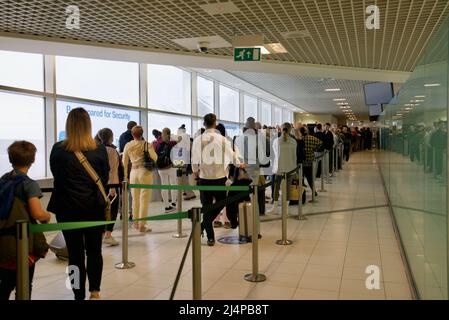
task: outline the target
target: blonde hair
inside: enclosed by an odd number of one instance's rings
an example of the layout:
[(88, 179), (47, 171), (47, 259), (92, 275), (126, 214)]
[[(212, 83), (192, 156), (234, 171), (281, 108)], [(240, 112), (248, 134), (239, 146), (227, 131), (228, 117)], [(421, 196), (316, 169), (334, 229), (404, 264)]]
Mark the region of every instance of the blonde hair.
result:
[(289, 135), (289, 134), (291, 130), (291, 124), (289, 123), (284, 123), (282, 126), (282, 134), (284, 142), (287, 142)]
[(68, 151), (74, 152), (95, 150), (97, 148), (97, 144), (92, 136), (92, 128), (90, 116), (86, 110), (82, 108), (76, 108), (71, 110), (67, 118), (66, 123), (66, 140), (62, 143)]
[(162, 131), (162, 140), (167, 143), (170, 141), (171, 135), (171, 130), (168, 128), (164, 128)]

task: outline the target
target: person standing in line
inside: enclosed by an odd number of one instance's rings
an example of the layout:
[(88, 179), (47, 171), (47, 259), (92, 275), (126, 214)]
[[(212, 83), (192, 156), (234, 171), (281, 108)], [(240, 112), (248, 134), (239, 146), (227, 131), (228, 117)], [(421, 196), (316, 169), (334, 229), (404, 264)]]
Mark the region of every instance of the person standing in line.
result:
[(325, 167), (325, 171), (328, 172), (331, 177), (332, 175), (332, 171), (333, 165), (332, 167), (333, 159), (334, 137), (331, 131), (330, 132), (331, 126), (330, 122), (325, 124), (324, 136), (324, 140), (323, 142), (325, 150), (328, 151), (328, 155), (329, 155), (327, 164), (326, 162), (325, 165), (326, 167), (327, 165), (328, 171)]
[[(303, 163), (303, 179), (306, 178), (309, 185), (313, 193), (313, 163), (315, 160), (315, 152), (320, 149), (322, 145), (322, 141), (317, 138), (313, 136), (308, 134), (307, 127), (301, 127), (300, 132), (302, 136), (304, 141), (305, 155), (305, 159)], [(316, 191), (314, 195), (317, 195)]]
[[(109, 174), (109, 163), (108, 156), (105, 146), (96, 143), (92, 136), (92, 127), (90, 117), (87, 111), (82, 108), (77, 108), (70, 111), (66, 123), (66, 129), (67, 135), (66, 140), (57, 143), (53, 146), (50, 156), (50, 168), (54, 178), (54, 189), (48, 205), (48, 210), (55, 213), (58, 222), (100, 221), (105, 220), (104, 211), (106, 205), (98, 186), (86, 170), (75, 153), (81, 152), (98, 176), (103, 186), (107, 185)], [(68, 265), (77, 267), (80, 275), (79, 288), (73, 287), (75, 300), (85, 300), (85, 289), (86, 273), (89, 280), (90, 299), (99, 299), (100, 288), (103, 268), (102, 245), (104, 226), (94, 227), (63, 231), (69, 257)]]
[[(99, 131), (97, 135), (101, 142), (106, 148), (108, 154), (109, 166), (110, 167), (108, 184), (105, 190), (112, 202), (111, 205), (111, 221), (115, 221), (118, 214), (119, 204), (120, 188), (115, 185), (120, 185), (120, 169), (123, 175), (123, 167), (121, 163), (119, 155), (115, 146), (112, 144), (113, 140), (113, 133), (111, 129), (107, 128), (104, 128)], [(108, 224), (105, 228), (105, 236), (103, 240), (104, 244), (112, 246), (116, 246), (120, 243), (111, 235), (115, 224)]]
[[(324, 142), (325, 138), (323, 130), (322, 125), (320, 122), (315, 128), (315, 132), (314, 136), (319, 139), (322, 143), (321, 147), (315, 152), (316, 157), (319, 157), (323, 155), (324, 153), (325, 147)], [(322, 159), (318, 161), (316, 171), (316, 178), (320, 178), (321, 176), (321, 162), (323, 158)]]
[[(178, 139), (178, 143), (173, 148), (173, 159), (180, 160), (184, 161), (185, 166), (182, 170), (182, 175), (181, 179), (182, 185), (190, 185), (189, 178), (192, 172), (190, 160), (191, 156), (191, 140), (190, 135), (186, 133), (186, 127), (184, 123), (178, 130), (177, 135)], [(191, 200), (197, 198), (193, 190), (184, 190), (184, 200), (186, 201)]]
[[(33, 144), (27, 141), (16, 141), (7, 148), (8, 157), (13, 169), (11, 172), (7, 173), (0, 178), (0, 190), (5, 191), (0, 193), (0, 198), (5, 201), (1, 203), (0, 212), (1, 227), (8, 228), (11, 224), (14, 228), (18, 217), (18, 211), (13, 209), (14, 203), (14, 198), (8, 199), (6, 192), (12, 191), (15, 198), (21, 201), (27, 213), (32, 224), (37, 224), (36, 220), (42, 223), (48, 223), (51, 218), (50, 213), (42, 209), (40, 198), (42, 198), (42, 192), (37, 182), (28, 177), (28, 172), (35, 160), (36, 148)], [(1, 235), (0, 240), (0, 301), (8, 300), (12, 291), (16, 288), (17, 270), (17, 261), (8, 253), (17, 251), (15, 239), (12, 243), (8, 241), (6, 235)], [(31, 298), (33, 276), (35, 271), (36, 262), (45, 256), (48, 251), (48, 246), (46, 242), (39, 245), (39, 248), (30, 248), (33, 252), (28, 255), (29, 267), (29, 293)], [(7, 185), (14, 190), (8, 190)], [(43, 252), (37, 252), (37, 249)]]
[[(231, 143), (216, 130), (217, 122), (216, 114), (209, 113), (204, 118), (205, 132), (194, 140), (192, 150), (192, 167), (194, 175), (199, 181), (199, 185), (210, 186), (226, 186), (228, 172), (226, 168), (233, 162), (237, 165), (241, 165), (233, 150)], [(215, 237), (213, 225), (213, 221), (225, 206), (225, 202), (221, 205), (213, 210), (208, 209), (213, 205), (226, 199), (227, 191), (201, 191), (202, 194), (201, 199), (204, 213), (201, 228), (206, 230), (207, 236), (207, 246), (215, 246)]]
[[(274, 203), (272, 208), (268, 214), (277, 214), (277, 205), (279, 197), (281, 183), (283, 178), (284, 174), (293, 170), (297, 167), (297, 157), (298, 143), (290, 134), (292, 128), (290, 123), (284, 123), (282, 126), (282, 135), (273, 142), (274, 159), (273, 166), (273, 173), (275, 174), (274, 185)], [(290, 185), (293, 177), (291, 174), (287, 179), (287, 186)]]
[[(136, 126), (132, 129), (132, 133), (134, 140), (126, 144), (123, 155), (123, 163), (125, 175), (128, 173), (128, 163), (131, 162), (132, 166), (129, 177), (127, 175), (125, 180), (129, 181), (132, 184), (142, 184), (151, 185), (153, 181), (153, 172), (144, 166), (144, 153), (147, 149), (151, 159), (155, 162), (157, 161), (157, 155), (153, 148), (152, 144), (146, 142), (143, 138), (143, 128), (140, 126)], [(144, 218), (148, 216), (148, 210), (151, 197), (151, 189), (142, 189), (134, 188), (131, 189), (133, 201), (134, 218)], [(152, 231), (150, 229), (146, 229), (146, 221), (140, 222), (135, 221), (133, 227), (143, 233)]]
[[(161, 140), (156, 143), (156, 147), (155, 149), (158, 156), (158, 160), (157, 162), (158, 168), (158, 172), (161, 179), (161, 185), (177, 185), (177, 177), (176, 170), (173, 166), (171, 158), (171, 153), (172, 149), (178, 142), (170, 140), (171, 136), (171, 132), (169, 128), (164, 128), (162, 131)], [(177, 195), (177, 190), (171, 190), (171, 204), (169, 198), (169, 192), (167, 189), (163, 189), (161, 192), (165, 208), (165, 212), (167, 213), (171, 212), (176, 209)]]
[(342, 136), (344, 147), (344, 157), (346, 160), (346, 162), (348, 162), (350, 156), (352, 143), (353, 141), (353, 136), (347, 126), (343, 126), (342, 131)]
[[(132, 137), (131, 131), (133, 127), (137, 126), (137, 123), (134, 121), (129, 121), (127, 125), (127, 131), (123, 132), (120, 136), (119, 139), (119, 145), (120, 161), (122, 161), (122, 157), (125, 145), (129, 142), (133, 140), (133, 135)], [(132, 213), (132, 197), (131, 190), (128, 190), (128, 197), (129, 217), (130, 221), (133, 218)], [(128, 165), (128, 170), (130, 170), (132, 165)], [(122, 205), (121, 202), (122, 197), (120, 197), (120, 205)], [(126, 173), (129, 175), (130, 172)]]

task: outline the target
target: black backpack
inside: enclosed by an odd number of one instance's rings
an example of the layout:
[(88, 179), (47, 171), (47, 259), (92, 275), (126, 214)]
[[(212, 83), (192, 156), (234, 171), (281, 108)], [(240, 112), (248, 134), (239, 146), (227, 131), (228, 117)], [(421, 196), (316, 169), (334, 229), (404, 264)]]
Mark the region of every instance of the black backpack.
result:
[(157, 151), (158, 158), (156, 163), (158, 169), (164, 169), (169, 167), (173, 164), (172, 163), (170, 155), (171, 151), (171, 147), (168, 143), (164, 142), (162, 142), (158, 148)]

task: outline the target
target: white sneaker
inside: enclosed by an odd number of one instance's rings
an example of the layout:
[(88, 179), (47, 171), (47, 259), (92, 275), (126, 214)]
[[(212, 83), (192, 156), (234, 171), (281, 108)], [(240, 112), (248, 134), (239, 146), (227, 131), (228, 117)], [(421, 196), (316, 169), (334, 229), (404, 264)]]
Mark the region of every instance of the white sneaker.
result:
[(104, 238), (103, 243), (104, 244), (112, 246), (116, 246), (120, 244), (119, 243), (115, 238), (111, 236), (111, 237)]
[(278, 202), (276, 201), (275, 200), (272, 207), (267, 213), (267, 214), (272, 215), (276, 215), (278, 214), (277, 209), (278, 211)]

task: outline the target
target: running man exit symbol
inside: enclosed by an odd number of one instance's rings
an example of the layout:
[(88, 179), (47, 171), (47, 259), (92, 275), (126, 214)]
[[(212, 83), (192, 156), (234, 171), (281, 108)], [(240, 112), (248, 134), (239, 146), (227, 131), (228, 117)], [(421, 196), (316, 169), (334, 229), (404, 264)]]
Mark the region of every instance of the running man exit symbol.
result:
[(261, 49), (259, 48), (234, 48), (234, 61), (238, 62), (245, 61), (260, 61), (261, 57), (260, 52), (261, 54)]

